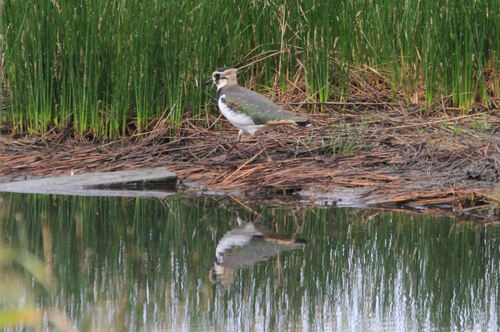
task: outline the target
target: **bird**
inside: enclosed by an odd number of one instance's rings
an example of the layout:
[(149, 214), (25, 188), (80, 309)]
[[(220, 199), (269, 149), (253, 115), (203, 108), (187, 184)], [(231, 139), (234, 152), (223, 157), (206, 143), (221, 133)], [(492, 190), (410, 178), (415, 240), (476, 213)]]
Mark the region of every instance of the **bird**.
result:
[[(238, 85), (237, 74), (239, 67), (225, 67), (216, 69), (213, 73), (211, 78), (205, 82), (205, 85), (215, 84), (217, 88), (216, 98), (218, 106), (221, 112), (229, 122), (239, 129), (238, 138), (232, 146), (226, 153), (226, 157), (240, 141), (243, 134), (247, 134), (255, 138), (257, 133), (271, 126), (284, 125), (294, 125), (305, 126), (309, 124), (309, 120), (303, 117), (298, 116), (281, 108), (266, 97), (258, 93)], [(271, 160), (260, 139), (256, 137), (266, 155), (268, 160)]]
[(259, 262), (264, 261), (271, 257), (276, 256), (282, 252), (299, 249), (304, 249), (307, 243), (306, 239), (288, 237), (276, 234), (259, 222), (245, 222), (239, 217), (237, 218), (238, 226), (227, 232), (222, 237), (217, 244), (215, 254), (214, 266), (210, 271), (210, 280), (215, 283), (231, 283), (233, 280), (233, 272), (242, 267), (251, 266)]

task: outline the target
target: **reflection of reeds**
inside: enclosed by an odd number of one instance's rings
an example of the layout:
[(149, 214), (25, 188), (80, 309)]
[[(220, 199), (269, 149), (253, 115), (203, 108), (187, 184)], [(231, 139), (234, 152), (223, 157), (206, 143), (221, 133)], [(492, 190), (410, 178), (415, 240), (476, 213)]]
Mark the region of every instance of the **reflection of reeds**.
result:
[(387, 79), (396, 93), (402, 93), (409, 101), (425, 101), (429, 107), (441, 95), (450, 96), (449, 104), (468, 111), (476, 100), (487, 101), (489, 97), (499, 95), (498, 55), (500, 51), (500, 37), (499, 8), (497, 0), (474, 1), (444, 0), (436, 4), (432, 2), (390, 0), (296, 1), (247, 1), (242, 3), (226, 0), (214, 3), (207, 1), (93, 1), (81, 3), (76, 1), (44, 1), (28, 6), (22, 1), (10, 0), (5, 3), (2, 31), (6, 47), (2, 55), (3, 77), (11, 98), (6, 117), (17, 131), (29, 129), (33, 133), (40, 133), (55, 124), (71, 124), (77, 134), (90, 133), (103, 137), (114, 137), (121, 134), (143, 132), (158, 119), (167, 120), (170, 128), (175, 130), (184, 114), (193, 113), (201, 118), (201, 107), (213, 97), (200, 88), (200, 82), (217, 67), (251, 61), (279, 52), (246, 71), (242, 80), (287, 89), (299, 78), (305, 78), (309, 99), (318, 101), (345, 100), (349, 94), (352, 69), (359, 68), (374, 86)]
[[(38, 299), (37, 288), (41, 286), (41, 292), (52, 292), (55, 286), (51, 275), (51, 264), (45, 263), (37, 257), (31, 254), (28, 248), (13, 249), (12, 246), (5, 244), (0, 238), (0, 329), (16, 327), (42, 327), (47, 321), (55, 326), (61, 331), (70, 331), (72, 328), (72, 323), (64, 313), (54, 308), (38, 307)], [(43, 238), (44, 249), (46, 244), (46, 227), (42, 227)], [(26, 276), (18, 269), (25, 270)], [(2, 229), (0, 229), (0, 236), (2, 236)], [(0, 222), (4, 218), (0, 216)], [(32, 288), (34, 284), (36, 288)], [(25, 231), (22, 226), (22, 231)]]
[[(445, 328), (454, 324), (464, 324), (463, 329), (472, 329), (484, 322), (476, 315), (495, 311), (498, 295), (498, 277), (500, 262), (497, 239), (500, 235), (498, 227), (459, 223), (452, 219), (373, 210), (265, 207), (244, 200), (191, 198), (184, 200), (174, 197), (158, 201), (141, 199), (3, 195), (6, 212), (0, 222), (2, 235), (13, 234), (21, 227), (26, 232), (30, 251), (39, 256), (43, 255), (43, 226), (39, 217), (45, 213), (52, 237), (54, 275), (58, 280), (48, 294), (41, 292), (39, 303), (58, 303), (83, 330), (108, 330), (112, 328), (130, 330), (230, 330), (242, 330), (251, 325), (263, 330), (294, 330), (294, 325), (317, 331), (332, 323), (344, 324), (338, 330), (347, 329), (345, 317), (362, 320), (371, 317), (373, 322), (392, 323), (399, 317), (415, 331), (424, 326)], [(218, 240), (235, 225), (236, 213), (246, 220), (256, 218), (258, 210), (261, 222), (276, 233), (305, 238), (309, 243), (303, 250), (281, 253), (279, 258), (270, 258), (270, 265), (263, 262), (239, 270), (235, 275), (233, 287), (211, 285), (208, 272), (212, 266)], [(14, 221), (15, 212), (22, 209), (26, 218), (23, 224)], [(10, 236), (9, 247), (18, 239)], [(81, 259), (86, 259), (85, 269), (81, 268)]]

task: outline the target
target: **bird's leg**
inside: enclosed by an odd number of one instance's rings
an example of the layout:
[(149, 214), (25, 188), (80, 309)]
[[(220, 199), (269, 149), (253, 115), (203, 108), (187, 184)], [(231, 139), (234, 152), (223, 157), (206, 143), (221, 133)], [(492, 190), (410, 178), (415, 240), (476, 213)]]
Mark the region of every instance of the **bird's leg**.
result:
[(269, 162), (273, 161), (272, 160), (270, 156), (268, 155), (266, 147), (265, 148), (262, 142), (258, 136), (257, 135), (257, 139), (261, 147), (266, 155), (268, 163)]
[(224, 161), (226, 160), (229, 154), (240, 141), (241, 139), (242, 134), (243, 136), (243, 130), (240, 129), (238, 133), (238, 137), (237, 139), (226, 153), (225, 156)]

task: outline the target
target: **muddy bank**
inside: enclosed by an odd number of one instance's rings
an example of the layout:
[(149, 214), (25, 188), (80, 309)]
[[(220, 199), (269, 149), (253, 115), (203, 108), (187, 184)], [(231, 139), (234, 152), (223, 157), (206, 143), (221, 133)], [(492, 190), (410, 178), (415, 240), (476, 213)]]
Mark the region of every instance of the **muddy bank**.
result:
[(169, 136), (168, 123), (159, 122), (145, 140), (132, 139), (103, 142), (72, 138), (70, 129), (62, 130), (34, 139), (0, 136), (0, 178), (2, 182), (48, 176), (159, 167), (163, 166), (179, 175), (179, 189), (190, 192), (255, 194), (298, 193), (309, 200), (337, 204), (410, 206), (414, 208), (435, 207), (457, 211), (483, 205), (496, 198), (490, 196), (491, 187), (499, 180), (500, 160), (500, 111), (492, 107), (466, 115), (455, 115), (445, 110), (424, 117), (422, 108), (385, 103), (360, 104), (356, 105), (324, 105), (322, 112), (309, 115), (313, 127), (305, 128), (277, 128), (261, 134), (261, 138), (272, 160), (268, 162), (256, 139), (247, 137), (225, 158), (226, 154), (238, 132), (222, 118), (213, 118), (208, 129), (192, 120), (186, 120), (177, 136)]

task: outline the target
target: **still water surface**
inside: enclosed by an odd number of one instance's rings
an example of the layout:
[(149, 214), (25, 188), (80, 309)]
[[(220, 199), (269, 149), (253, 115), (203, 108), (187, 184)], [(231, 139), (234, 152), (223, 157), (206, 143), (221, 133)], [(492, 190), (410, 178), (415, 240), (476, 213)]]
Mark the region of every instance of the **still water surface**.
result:
[(45, 311), (42, 328), (49, 331), (58, 319), (70, 327), (88, 331), (192, 330), (207, 331), (431, 331), (467, 330), (496, 331), (500, 325), (500, 227), (459, 222), (448, 218), (348, 208), (290, 208), (260, 205), (242, 205), (231, 199), (173, 197), (161, 200), (6, 194), (0, 194), (0, 313), (33, 307)]

